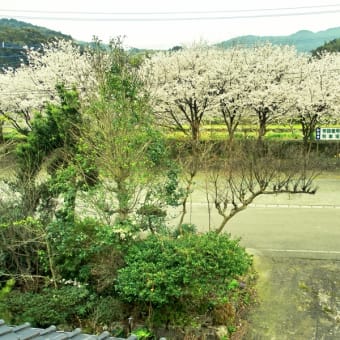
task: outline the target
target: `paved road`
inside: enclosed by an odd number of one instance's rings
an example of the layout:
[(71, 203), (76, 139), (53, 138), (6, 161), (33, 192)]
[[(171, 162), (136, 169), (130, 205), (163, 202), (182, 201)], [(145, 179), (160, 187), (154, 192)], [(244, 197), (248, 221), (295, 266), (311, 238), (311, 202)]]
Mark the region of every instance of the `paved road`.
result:
[[(242, 237), (241, 243), (246, 247), (262, 253), (273, 252), (277, 255), (293, 256), (322, 259), (327, 258), (340, 260), (340, 179), (321, 178), (316, 183), (319, 189), (315, 195), (289, 195), (263, 196), (256, 199), (253, 205), (237, 215), (226, 225), (225, 231), (231, 233), (233, 237)], [(192, 196), (190, 209), (185, 221), (196, 224), (200, 230), (209, 230), (209, 216), (204, 191), (196, 190)], [(214, 210), (210, 218), (210, 224), (212, 229), (219, 224), (220, 218)]]

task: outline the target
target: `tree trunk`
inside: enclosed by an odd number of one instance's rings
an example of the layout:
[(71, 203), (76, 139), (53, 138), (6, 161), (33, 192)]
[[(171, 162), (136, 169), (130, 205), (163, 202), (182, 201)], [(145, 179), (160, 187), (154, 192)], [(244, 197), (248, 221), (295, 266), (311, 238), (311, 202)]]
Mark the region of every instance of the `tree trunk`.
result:
[(193, 182), (193, 180), (196, 175), (197, 171), (195, 171), (190, 174), (190, 175), (185, 192), (185, 196), (182, 202), (182, 210), (179, 223), (178, 224), (178, 229), (180, 236), (183, 233), (182, 226), (184, 219), (185, 216), (187, 212), (186, 205), (187, 207), (187, 202), (190, 195), (191, 190)]
[(198, 121), (194, 121), (193, 123), (192, 121), (191, 127), (192, 135), (192, 139), (194, 142), (198, 142), (200, 139), (200, 123)]
[(3, 133), (4, 121), (0, 120), (0, 144), (3, 144), (4, 142), (4, 135)]
[(303, 138), (304, 151), (304, 155), (307, 156), (310, 154), (311, 150), (312, 143), (312, 138), (314, 130), (316, 129), (318, 115), (314, 115), (313, 116), (309, 116), (309, 121), (303, 116), (300, 117), (300, 123), (302, 128)]
[(259, 142), (260, 140), (261, 142), (266, 134), (267, 130), (266, 122), (267, 124), (266, 118), (262, 117), (259, 121), (259, 125), (258, 138)]
[(116, 179), (117, 187), (116, 191), (116, 195), (118, 202), (118, 215), (116, 219), (117, 224), (127, 220), (128, 219), (129, 211), (129, 203), (131, 198), (130, 195), (128, 187), (126, 181), (122, 179)]

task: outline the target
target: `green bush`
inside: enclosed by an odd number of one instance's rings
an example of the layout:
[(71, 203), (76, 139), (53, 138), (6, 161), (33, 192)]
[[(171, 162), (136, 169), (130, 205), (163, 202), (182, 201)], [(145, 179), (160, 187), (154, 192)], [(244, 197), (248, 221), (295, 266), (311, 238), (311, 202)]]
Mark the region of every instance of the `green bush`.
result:
[(190, 308), (190, 315), (204, 313), (229, 293), (231, 282), (248, 271), (252, 263), (252, 259), (239, 244), (239, 240), (233, 240), (227, 235), (218, 235), (214, 233), (201, 234), (193, 234), (189, 233), (177, 238), (150, 236), (146, 239), (138, 242), (130, 248), (125, 259), (127, 265), (118, 271), (116, 288), (123, 301), (141, 307), (145, 306), (152, 307), (154, 313), (159, 312), (157, 317), (172, 319), (174, 313), (188, 314), (188, 308)]
[(67, 279), (72, 279), (76, 278), (82, 282), (86, 282), (89, 280), (90, 272), (90, 268), (89, 264), (94, 253), (92, 247), (93, 243), (96, 239), (96, 223), (94, 220), (76, 221), (74, 223), (64, 222), (56, 220), (49, 225), (47, 229), (48, 233), (48, 237), (51, 243), (54, 255), (54, 262), (60, 277)]
[(12, 220), (12, 222), (10, 217), (6, 223), (0, 223), (0, 280), (6, 279), (10, 276), (16, 277), (16, 285), (25, 285), (25, 280), (29, 287), (34, 286), (34, 279), (30, 280), (26, 280), (22, 279), (21, 274), (34, 276), (40, 275), (38, 262), (39, 260), (39, 252), (44, 246), (43, 234), (39, 222), (33, 218), (29, 217), (25, 219)]
[(143, 340), (154, 339), (152, 332), (145, 328), (139, 328), (135, 330), (134, 329), (132, 333), (136, 336), (137, 336), (138, 340)]
[(95, 296), (91, 294), (86, 287), (77, 285), (69, 285), (59, 288), (61, 289), (47, 288), (43, 289), (40, 293), (13, 291), (2, 300), (11, 316), (10, 324), (19, 324), (25, 322), (30, 322), (33, 326), (42, 327), (47, 327), (51, 325), (75, 325), (78, 320), (86, 317), (94, 304)]
[(96, 299), (96, 302), (90, 317), (97, 327), (107, 328), (111, 328), (111, 326), (115, 323), (125, 319), (127, 317), (124, 313), (125, 308), (121, 301), (111, 296), (101, 296)]
[[(107, 259), (116, 263), (116, 267), (121, 265), (121, 253), (126, 243), (130, 242), (128, 235), (125, 242), (120, 240), (120, 234), (116, 230), (122, 230), (121, 233), (127, 229), (120, 226), (110, 226), (101, 224), (94, 219), (87, 218), (79, 221), (70, 222), (54, 221), (49, 225), (47, 230), (54, 256), (54, 263), (58, 277), (66, 279), (76, 279), (84, 283), (93, 284), (93, 274), (96, 276), (95, 280), (99, 279), (98, 274), (102, 268), (102, 264), (105, 262), (111, 271), (114, 266), (107, 263)], [(100, 278), (102, 284), (105, 278)], [(111, 273), (110, 277), (115, 273)]]

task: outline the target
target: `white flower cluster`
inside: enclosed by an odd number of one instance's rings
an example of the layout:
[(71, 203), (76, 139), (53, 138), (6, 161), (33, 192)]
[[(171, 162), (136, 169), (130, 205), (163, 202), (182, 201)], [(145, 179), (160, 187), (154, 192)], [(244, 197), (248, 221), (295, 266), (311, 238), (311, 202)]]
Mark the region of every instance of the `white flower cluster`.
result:
[(64, 279), (59, 280), (58, 283), (65, 285), (69, 285), (74, 286), (78, 288), (81, 288), (87, 285), (87, 284), (80, 283), (77, 279), (72, 280), (70, 279), (67, 280), (63, 278)]
[(112, 232), (118, 236), (121, 241), (125, 241), (125, 240), (133, 238), (134, 239), (136, 235), (128, 228), (114, 228), (113, 227)]

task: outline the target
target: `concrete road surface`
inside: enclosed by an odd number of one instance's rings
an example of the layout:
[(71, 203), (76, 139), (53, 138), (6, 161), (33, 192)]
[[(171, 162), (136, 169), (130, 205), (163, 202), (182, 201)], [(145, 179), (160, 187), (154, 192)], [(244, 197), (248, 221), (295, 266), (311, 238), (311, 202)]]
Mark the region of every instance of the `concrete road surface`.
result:
[[(302, 257), (340, 259), (340, 179), (320, 178), (316, 183), (318, 190), (315, 195), (300, 194), (296, 195), (265, 195), (257, 198), (252, 205), (232, 218), (225, 227), (225, 232), (231, 233), (234, 238), (241, 237), (241, 242), (245, 247), (264, 252), (274, 252), (278, 255), (283, 254)], [(221, 219), (213, 206), (210, 218), (204, 192), (198, 188), (192, 195), (188, 213), (184, 222), (196, 224), (200, 230), (209, 230), (209, 221), (212, 230), (218, 226)]]

